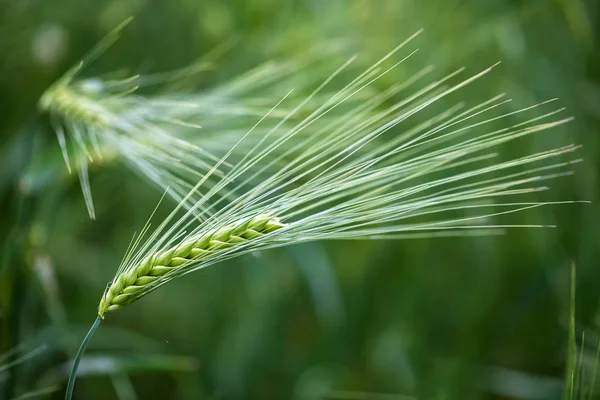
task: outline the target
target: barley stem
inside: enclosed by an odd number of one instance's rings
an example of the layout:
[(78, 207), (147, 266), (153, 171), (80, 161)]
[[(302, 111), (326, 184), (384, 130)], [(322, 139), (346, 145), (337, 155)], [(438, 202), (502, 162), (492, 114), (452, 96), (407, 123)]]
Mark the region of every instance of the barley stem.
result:
[(69, 378), (66, 392), (65, 396), (65, 400), (71, 400), (73, 392), (77, 371), (79, 365), (82, 357), (86, 349), (94, 334), (102, 320), (101, 316), (98, 316), (91, 327), (89, 331), (86, 335), (79, 348), (75, 358), (73, 364)]

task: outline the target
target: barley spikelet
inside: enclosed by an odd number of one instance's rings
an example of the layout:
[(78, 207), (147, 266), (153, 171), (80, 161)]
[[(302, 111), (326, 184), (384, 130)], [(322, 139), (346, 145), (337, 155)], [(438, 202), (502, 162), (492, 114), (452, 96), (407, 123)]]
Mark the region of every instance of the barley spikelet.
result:
[(206, 260), (222, 249), (231, 249), (257, 239), (267, 234), (283, 228), (285, 225), (277, 218), (267, 214), (263, 214), (207, 232), (199, 236), (192, 237), (167, 250), (148, 255), (141, 263), (132, 268), (126, 273), (118, 277), (108, 288), (99, 305), (98, 310), (99, 315), (103, 317), (105, 312), (117, 310), (148, 292), (148, 286), (158, 279), (176, 270), (193, 260)]

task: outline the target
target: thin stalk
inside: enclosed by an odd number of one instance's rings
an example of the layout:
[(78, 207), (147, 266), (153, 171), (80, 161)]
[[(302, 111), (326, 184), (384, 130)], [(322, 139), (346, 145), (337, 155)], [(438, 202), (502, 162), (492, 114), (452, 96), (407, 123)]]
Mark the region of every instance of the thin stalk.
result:
[(99, 325), (102, 320), (101, 316), (98, 316), (91, 327), (89, 331), (86, 335), (80, 346), (75, 358), (69, 378), (68, 383), (67, 390), (65, 396), (65, 400), (71, 400), (73, 392), (77, 371), (79, 365), (82, 357), (87, 347)]

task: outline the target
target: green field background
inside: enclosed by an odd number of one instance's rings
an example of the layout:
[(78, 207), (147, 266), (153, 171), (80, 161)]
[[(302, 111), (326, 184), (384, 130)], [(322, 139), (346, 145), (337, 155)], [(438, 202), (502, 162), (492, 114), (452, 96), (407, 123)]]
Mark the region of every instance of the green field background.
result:
[(0, 334), (0, 355), (22, 343), (26, 350), (43, 349), (34, 358), (0, 374), (0, 399), (11, 399), (34, 389), (51, 388), (51, 393), (39, 398), (62, 399), (69, 364), (92, 321), (106, 283), (112, 278), (135, 230), (140, 230), (162, 193), (117, 160), (90, 167), (97, 219), (89, 220), (76, 175), (68, 175), (48, 119), (37, 111), (37, 101), (44, 90), (110, 30), (132, 14), (136, 17), (118, 42), (85, 72), (87, 77), (122, 70), (150, 73), (179, 69), (225, 43), (231, 43), (212, 69), (203, 75), (196, 90), (207, 89), (271, 59), (299, 57), (323, 44), (345, 43), (331, 61), (331, 71), (355, 52), (368, 66), (422, 27), (417, 57), (376, 83), (383, 88), (432, 63), (443, 74), (464, 66), (473, 72), (503, 61), (491, 74), (460, 95), (468, 102), (482, 101), (504, 91), (513, 100), (510, 109), (557, 97), (574, 122), (502, 148), (501, 157), (509, 158), (573, 143), (583, 145), (574, 158), (584, 159), (570, 168), (575, 174), (548, 182), (551, 190), (535, 196), (542, 200), (588, 200), (592, 203), (552, 206), (513, 215), (502, 222), (557, 225), (553, 229), (513, 229), (500, 236), (308, 243), (246, 256), (196, 272), (166, 286), (124, 310), (108, 315), (86, 353), (74, 397), (78, 399), (408, 399), (557, 399), (563, 397), (568, 351), (571, 269), (576, 266), (576, 338), (583, 356), (582, 374), (589, 376), (600, 339), (600, 321), (597, 316), (600, 281), (599, 135), (600, 129), (600, 2), (594, 0), (257, 0), (253, 1), (137, 0), (88, 1), (62, 0), (0, 1)]

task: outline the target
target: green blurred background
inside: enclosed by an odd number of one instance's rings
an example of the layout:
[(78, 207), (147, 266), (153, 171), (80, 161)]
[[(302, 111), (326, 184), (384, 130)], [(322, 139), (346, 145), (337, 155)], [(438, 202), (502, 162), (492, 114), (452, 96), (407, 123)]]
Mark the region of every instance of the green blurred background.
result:
[(0, 399), (11, 399), (35, 389), (50, 389), (42, 398), (62, 398), (69, 362), (95, 316), (98, 300), (116, 269), (134, 231), (142, 226), (161, 194), (117, 161), (90, 170), (98, 220), (89, 220), (76, 176), (68, 176), (54, 133), (35, 107), (40, 94), (103, 36), (131, 14), (136, 16), (119, 41), (86, 72), (92, 76), (122, 69), (149, 74), (182, 67), (223, 43), (236, 43), (204, 78), (200, 89), (223, 82), (269, 59), (295, 56), (317, 45), (341, 39), (349, 44), (348, 57), (354, 52), (374, 61), (422, 27), (418, 63), (385, 77), (391, 83), (431, 62), (447, 72), (466, 64), (471, 72), (502, 60), (500, 68), (465, 94), (469, 101), (484, 100), (502, 91), (515, 99), (515, 107), (556, 97), (577, 120), (568, 125), (504, 149), (506, 157), (518, 157), (531, 151), (575, 143), (584, 145), (577, 155), (585, 161), (573, 166), (575, 175), (550, 182), (551, 190), (540, 197), (545, 200), (589, 200), (593, 203), (555, 206), (513, 216), (510, 222), (555, 224), (559, 228), (510, 230), (504, 236), (390, 241), (311, 243), (240, 258), (177, 280), (126, 309), (110, 315), (100, 327), (85, 356), (74, 396), (81, 399), (245, 399), (404, 399), (403, 395), (426, 399), (561, 399), (567, 355), (571, 264), (577, 265), (576, 335), (584, 356), (583, 370), (591, 370), (600, 335), (597, 312), (600, 289), (599, 251), (598, 162), (600, 115), (600, 3), (596, 0), (297, 0), (293, 1), (147, 0), (80, 1), (0, 0), (0, 185), (0, 354), (23, 344), (23, 354), (34, 351), (32, 359), (0, 372)]

